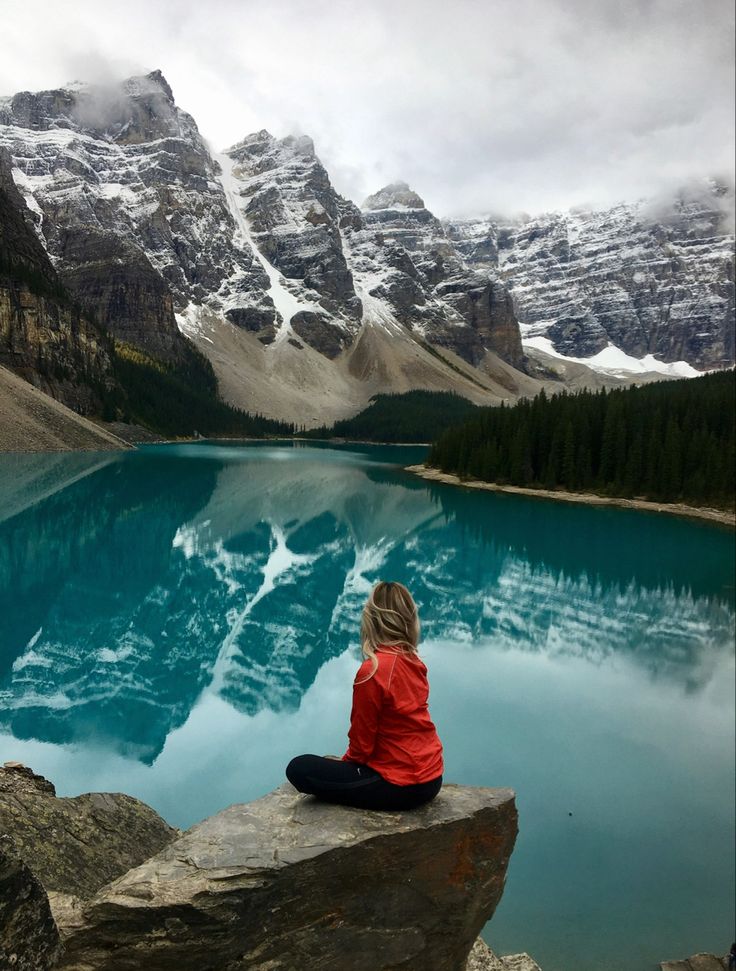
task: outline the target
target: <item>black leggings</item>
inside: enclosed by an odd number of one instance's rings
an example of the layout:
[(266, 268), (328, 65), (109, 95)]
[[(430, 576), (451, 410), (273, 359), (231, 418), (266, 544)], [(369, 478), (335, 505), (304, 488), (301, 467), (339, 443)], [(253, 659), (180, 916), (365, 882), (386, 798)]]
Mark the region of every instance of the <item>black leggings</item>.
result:
[(415, 808), (433, 799), (439, 793), (442, 783), (442, 776), (425, 783), (399, 786), (386, 781), (378, 772), (362, 764), (306, 754), (292, 759), (286, 770), (287, 779), (300, 792), (313, 795), (323, 800), (343, 805), (374, 810), (406, 810)]

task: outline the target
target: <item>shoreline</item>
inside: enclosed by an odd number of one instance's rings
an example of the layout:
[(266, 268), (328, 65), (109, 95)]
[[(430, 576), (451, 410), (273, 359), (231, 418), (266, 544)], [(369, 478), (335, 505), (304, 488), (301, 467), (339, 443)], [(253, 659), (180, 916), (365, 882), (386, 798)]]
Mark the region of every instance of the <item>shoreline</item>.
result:
[(548, 490), (490, 483), (477, 480), (461, 480), (457, 475), (441, 472), (423, 465), (404, 466), (405, 471), (427, 480), (472, 489), (513, 494), (546, 500), (576, 503), (591, 506), (605, 506), (634, 509), (667, 514), (706, 522), (732, 529), (736, 529), (736, 513), (709, 508), (692, 507), (681, 503), (662, 503), (641, 499), (632, 499), (602, 496), (590, 493), (573, 493), (560, 490)]

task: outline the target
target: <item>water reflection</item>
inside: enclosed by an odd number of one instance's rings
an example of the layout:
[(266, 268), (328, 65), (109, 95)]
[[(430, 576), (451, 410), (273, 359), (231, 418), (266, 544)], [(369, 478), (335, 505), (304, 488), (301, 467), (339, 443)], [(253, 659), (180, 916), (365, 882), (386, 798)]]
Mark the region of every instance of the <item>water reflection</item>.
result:
[[(17, 463), (0, 480), (6, 515), (0, 526), (0, 682), (3, 726), (16, 737), (58, 742), (88, 739), (150, 763), (204, 695), (216, 695), (243, 713), (294, 711), (324, 663), (355, 643), (361, 607), (373, 581), (384, 575), (403, 581), (416, 594), (426, 638), (580, 658), (598, 665), (606, 657), (625, 654), (649, 673), (694, 691), (708, 683), (719, 655), (729, 651), (734, 619), (732, 538), (718, 530), (641, 514), (546, 504), (509, 496), (480, 495), (421, 482), (384, 463), (398, 458), (392, 450), (341, 451), (330, 449), (196, 445), (148, 449), (109, 460), (53, 457), (24, 466), (22, 491), (7, 484), (18, 479)], [(22, 496), (38, 499), (23, 509)]]
[(199, 445), (153, 448), (119, 456), (0, 458), (0, 758), (17, 758), (52, 778), (64, 795), (89, 790), (126, 790), (150, 803), (175, 825), (186, 826), (230, 803), (258, 797), (282, 781), (284, 764), (306, 745), (317, 751), (339, 751), (345, 743), (360, 610), (372, 582), (383, 575), (406, 582), (420, 603), (435, 720), (441, 732), (451, 780), (480, 785), (510, 785), (517, 790), (522, 825), (502, 903), (489, 931), (499, 952), (530, 950), (547, 971), (640, 971), (667, 957), (720, 948), (733, 913), (733, 681), (734, 567), (732, 534), (715, 528), (633, 512), (572, 507), (435, 486), (402, 473), (389, 463), (417, 461), (417, 454), (398, 450)]

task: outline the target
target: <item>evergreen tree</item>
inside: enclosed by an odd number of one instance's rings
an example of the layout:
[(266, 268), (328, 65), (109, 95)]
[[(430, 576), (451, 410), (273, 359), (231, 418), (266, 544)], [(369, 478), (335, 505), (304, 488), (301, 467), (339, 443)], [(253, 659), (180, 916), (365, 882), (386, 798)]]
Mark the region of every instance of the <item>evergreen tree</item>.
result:
[(550, 396), (541, 393), (534, 401), (522, 401), (513, 406), (477, 410), (471, 420), (447, 429), (435, 442), (429, 454), (429, 464), (460, 475), (471, 475), (501, 483), (572, 489), (592, 489), (603, 493), (734, 507), (734, 464), (736, 452), (735, 373), (731, 371), (709, 374), (693, 380), (681, 380), (625, 389)]

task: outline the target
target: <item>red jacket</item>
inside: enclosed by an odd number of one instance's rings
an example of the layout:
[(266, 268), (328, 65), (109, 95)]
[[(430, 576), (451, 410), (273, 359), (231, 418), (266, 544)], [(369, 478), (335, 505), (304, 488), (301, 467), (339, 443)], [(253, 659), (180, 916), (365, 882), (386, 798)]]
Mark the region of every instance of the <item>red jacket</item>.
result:
[(377, 649), (378, 670), (366, 681), (374, 666), (369, 658), (360, 667), (353, 688), (353, 701), (349, 737), (350, 745), (342, 760), (362, 763), (374, 769), (387, 781), (397, 785), (409, 785), (431, 781), (443, 773), (442, 746), (428, 711), (429, 688), (426, 667), (418, 656), (397, 654), (394, 648), (388, 647)]

